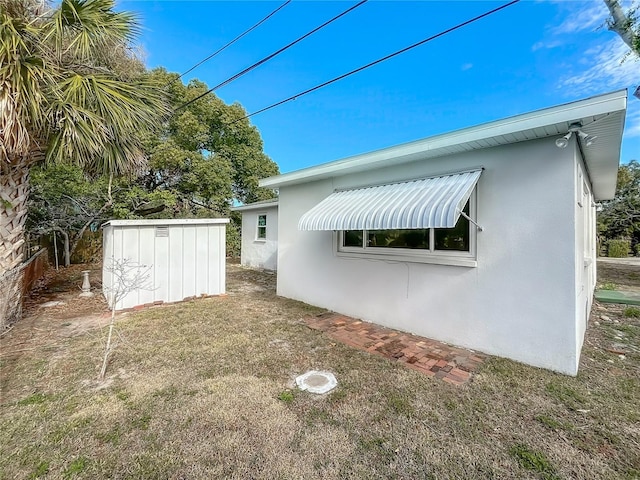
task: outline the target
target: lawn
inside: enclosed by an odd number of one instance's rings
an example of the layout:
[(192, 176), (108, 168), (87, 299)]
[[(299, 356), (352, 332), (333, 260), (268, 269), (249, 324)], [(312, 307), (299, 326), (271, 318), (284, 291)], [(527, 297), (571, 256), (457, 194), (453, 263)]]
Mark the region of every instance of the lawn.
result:
[[(87, 313), (105, 308), (97, 298), (76, 308), (84, 315), (77, 319), (66, 310), (37, 309), (1, 338), (0, 478), (23, 478), (296, 479), (308, 478), (489, 479), (640, 479), (640, 313), (616, 305), (594, 305), (578, 377), (572, 378), (495, 357), (487, 360), (467, 385), (455, 387), (382, 358), (342, 345), (304, 324), (303, 317), (322, 313), (319, 309), (275, 296), (275, 276), (228, 265), (227, 295), (120, 315), (117, 324), (117, 345), (104, 384), (97, 383), (105, 319)], [(340, 386), (324, 397), (293, 389), (293, 378), (311, 369), (328, 369), (336, 375)]]

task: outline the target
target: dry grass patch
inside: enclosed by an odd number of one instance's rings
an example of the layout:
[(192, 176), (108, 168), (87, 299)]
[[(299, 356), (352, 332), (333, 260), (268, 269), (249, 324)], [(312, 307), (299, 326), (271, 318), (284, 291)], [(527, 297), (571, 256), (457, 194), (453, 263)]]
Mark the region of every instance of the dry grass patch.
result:
[[(274, 296), (274, 276), (229, 265), (228, 276), (229, 295), (149, 310), (118, 318), (120, 341), (109, 366), (110, 383), (98, 389), (94, 381), (100, 364), (101, 337), (95, 329), (67, 338), (59, 346), (35, 349), (17, 358), (11, 355), (12, 342), (20, 337), (20, 324), (3, 340), (3, 360), (12, 364), (10, 374), (2, 376), (3, 400), (0, 414), (1, 478), (202, 478), (272, 479), (277, 478), (380, 478), (483, 479), (522, 478), (545, 479), (640, 478), (640, 405), (638, 317), (626, 316), (620, 306), (595, 306), (578, 378), (571, 378), (497, 358), (489, 360), (470, 384), (456, 388), (381, 358), (338, 344), (304, 324), (303, 317), (320, 313), (320, 309)], [(323, 397), (295, 390), (292, 379), (310, 369), (331, 370), (337, 377), (340, 386)], [(56, 338), (57, 331), (66, 328), (53, 320), (45, 334)], [(611, 353), (616, 347), (626, 354)]]

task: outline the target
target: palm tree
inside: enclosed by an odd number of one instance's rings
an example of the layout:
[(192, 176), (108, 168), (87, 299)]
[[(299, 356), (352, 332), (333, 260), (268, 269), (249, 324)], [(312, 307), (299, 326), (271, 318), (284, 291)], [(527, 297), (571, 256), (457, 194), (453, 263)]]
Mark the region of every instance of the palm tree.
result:
[[(114, 11), (114, 0), (63, 0), (57, 8), (52, 9), (35, 0), (1, 0), (0, 5), (0, 279), (23, 262), (24, 234), (29, 188), (29, 169), (38, 162), (74, 162), (90, 173), (120, 174), (134, 169), (143, 163), (139, 131), (156, 127), (166, 111), (159, 88), (143, 75), (124, 73), (121, 63), (132, 59), (128, 49), (137, 32), (136, 18), (131, 13)], [(0, 328), (4, 325), (0, 310)]]

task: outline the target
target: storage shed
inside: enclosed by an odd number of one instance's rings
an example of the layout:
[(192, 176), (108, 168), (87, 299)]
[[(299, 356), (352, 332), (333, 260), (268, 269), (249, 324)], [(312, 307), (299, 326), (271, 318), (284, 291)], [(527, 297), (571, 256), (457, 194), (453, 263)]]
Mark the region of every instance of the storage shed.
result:
[(109, 302), (108, 292), (114, 287), (114, 276), (110, 267), (114, 261), (119, 262), (126, 260), (141, 269), (131, 268), (130, 277), (138, 271), (148, 270), (148, 279), (143, 288), (137, 288), (119, 301), (116, 307), (118, 310), (158, 302), (174, 302), (201, 295), (216, 295), (225, 293), (226, 255), (226, 225), (229, 219), (212, 219), (112, 220), (103, 225), (103, 289)]
[(278, 257), (277, 294), (364, 320), (571, 375), (576, 375), (596, 281), (596, 202), (614, 197), (628, 92), (623, 90), (500, 120), (261, 180), (260, 186), (279, 190)]
[(241, 212), (242, 216), (241, 245), (241, 265), (269, 270), (277, 271), (278, 225), (278, 199), (272, 199), (234, 207), (230, 210)]

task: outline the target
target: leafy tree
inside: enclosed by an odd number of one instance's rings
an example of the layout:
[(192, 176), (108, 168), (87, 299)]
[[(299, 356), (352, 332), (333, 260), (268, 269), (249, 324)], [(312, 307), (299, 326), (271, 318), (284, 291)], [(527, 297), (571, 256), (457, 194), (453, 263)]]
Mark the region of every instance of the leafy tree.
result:
[(617, 192), (614, 200), (602, 202), (602, 210), (598, 216), (598, 229), (602, 240), (607, 241), (619, 238), (630, 238), (633, 248), (640, 243), (640, 162), (633, 160), (625, 165), (621, 165), (618, 171)]
[(111, 213), (113, 203), (111, 179), (103, 176), (97, 179), (88, 179), (78, 166), (70, 164), (55, 164), (48, 166), (36, 166), (31, 169), (31, 191), (29, 203), (29, 212), (26, 227), (29, 232), (36, 235), (60, 233), (64, 239), (63, 246), (65, 266), (70, 265), (70, 259), (84, 233), (93, 223), (101, 220)]
[(130, 13), (113, 11), (114, 0), (63, 0), (53, 9), (36, 0), (3, 0), (0, 5), (0, 275), (18, 266), (22, 259), (30, 173), (32, 167), (45, 161), (77, 164), (90, 173), (119, 174), (140, 167), (144, 161), (139, 132), (157, 125), (167, 109), (156, 85), (149, 76), (139, 74), (139, 69), (126, 67), (139, 64), (129, 52), (128, 47), (138, 29), (134, 16)]
[(133, 197), (137, 193), (140, 199), (146, 192), (148, 202), (138, 201), (136, 216), (149, 216), (161, 218), (184, 217), (232, 217), (227, 229), (227, 254), (238, 255), (240, 248), (240, 215), (230, 213), (230, 207), (237, 202), (246, 203), (273, 198), (276, 194), (271, 190), (258, 188), (258, 179), (278, 174), (279, 168), (263, 151), (263, 143), (256, 127), (251, 125), (246, 116), (246, 112), (240, 104), (227, 105), (212, 93), (186, 106), (181, 107), (208, 90), (207, 84), (195, 80), (186, 85), (182, 84), (175, 73), (169, 73), (163, 69), (156, 69), (151, 74), (163, 86), (174, 111), (161, 132), (146, 139), (145, 150), (149, 158), (148, 169), (131, 191)]
[(636, 55), (640, 56), (640, 25), (638, 21), (637, 8), (632, 8), (625, 12), (622, 8), (617, 0), (603, 0), (611, 15), (610, 19), (607, 22), (608, 28), (618, 34), (625, 43)]
[(187, 86), (179, 82), (177, 74), (169, 73), (162, 69), (153, 70), (153, 79), (164, 85), (174, 111), (161, 133), (148, 138), (145, 145), (149, 160), (149, 169), (139, 182), (145, 190), (151, 192), (170, 192), (176, 201), (172, 210), (163, 211), (162, 216), (227, 216), (231, 205), (235, 202), (248, 203), (274, 197), (273, 191), (257, 187), (259, 178), (278, 174), (278, 167), (263, 151), (263, 144), (258, 130), (245, 118), (246, 112), (240, 104), (227, 105), (212, 93), (182, 108), (184, 104), (197, 97), (208, 90), (207, 85), (194, 79)]

